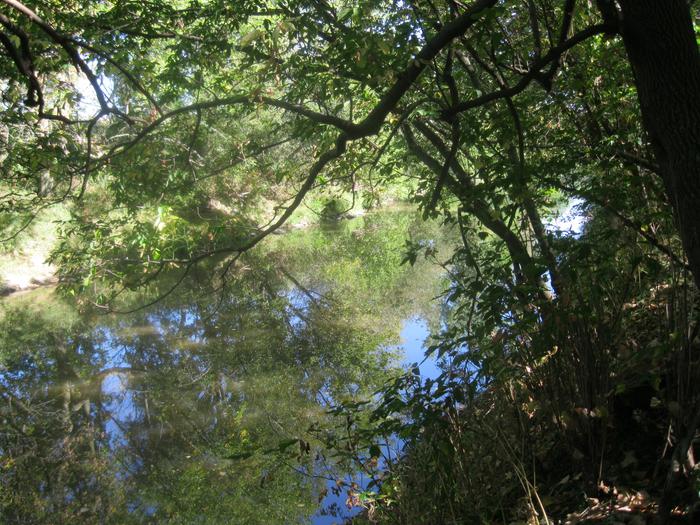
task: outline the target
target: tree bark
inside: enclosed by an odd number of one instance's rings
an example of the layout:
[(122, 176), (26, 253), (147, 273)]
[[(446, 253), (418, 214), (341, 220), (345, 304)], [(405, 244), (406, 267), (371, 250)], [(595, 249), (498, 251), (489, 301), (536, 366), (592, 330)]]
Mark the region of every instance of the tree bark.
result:
[(700, 288), (700, 55), (696, 41), (689, 7), (685, 0), (620, 0), (621, 14), (621, 34), (634, 75), (644, 124), (661, 170), (661, 176), (674, 211), (683, 244), (696, 285)]

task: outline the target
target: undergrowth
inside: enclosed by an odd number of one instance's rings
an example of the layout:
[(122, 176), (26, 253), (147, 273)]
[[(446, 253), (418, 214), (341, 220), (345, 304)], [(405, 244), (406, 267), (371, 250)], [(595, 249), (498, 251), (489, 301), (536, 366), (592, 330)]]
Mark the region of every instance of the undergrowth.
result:
[[(700, 340), (698, 332), (698, 294), (688, 273), (622, 237), (587, 252), (579, 250), (582, 244), (599, 242), (603, 228), (591, 223), (582, 239), (569, 242), (576, 265), (562, 264), (561, 285), (556, 296), (543, 299), (523, 290), (491, 287), (474, 296), (470, 283), (482, 279), (464, 259), (453, 260), (455, 277), (446, 304), (445, 328), (428, 350), (441, 360), (443, 372), (436, 380), (422, 381), (417, 373), (409, 373), (387, 386), (369, 416), (360, 417), (361, 408), (344, 408), (353, 428), (352, 447), (368, 447), (358, 463), (374, 480), (356, 499), (365, 511), (352, 523), (413, 524), (442, 523), (446, 524), (663, 523), (697, 523), (700, 470), (696, 464), (700, 448), (697, 431), (700, 420)], [(402, 447), (399, 456), (390, 458), (378, 444), (392, 435)], [(494, 303), (502, 307), (491, 313)]]

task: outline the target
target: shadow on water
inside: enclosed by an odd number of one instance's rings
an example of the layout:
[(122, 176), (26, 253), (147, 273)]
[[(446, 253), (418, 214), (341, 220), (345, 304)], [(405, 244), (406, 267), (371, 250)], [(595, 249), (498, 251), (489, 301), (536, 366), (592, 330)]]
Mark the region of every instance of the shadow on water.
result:
[[(357, 511), (346, 508), (346, 490), (353, 476), (343, 471), (317, 439), (318, 431), (338, 427), (327, 407), (336, 402), (367, 399), (405, 364), (423, 361), (423, 343), (439, 321), (439, 305), (432, 300), (444, 286), (442, 268), (420, 258), (414, 266), (400, 264), (406, 238), (428, 239), (445, 248), (450, 242), (436, 225), (420, 222), (413, 213), (373, 213), (335, 226), (291, 232), (275, 239), (247, 257), (245, 265), (224, 295), (215, 294), (214, 267), (204, 267), (175, 294), (135, 314), (106, 316), (79, 312), (71, 301), (41, 292), (5, 301), (0, 314), (0, 510), (3, 524), (121, 523), (217, 523), (252, 524), (297, 523), (332, 524)], [(421, 366), (421, 373), (430, 378), (438, 373), (436, 364), (427, 359)], [(161, 290), (142, 291), (136, 301)], [(168, 288), (167, 277), (159, 286)]]

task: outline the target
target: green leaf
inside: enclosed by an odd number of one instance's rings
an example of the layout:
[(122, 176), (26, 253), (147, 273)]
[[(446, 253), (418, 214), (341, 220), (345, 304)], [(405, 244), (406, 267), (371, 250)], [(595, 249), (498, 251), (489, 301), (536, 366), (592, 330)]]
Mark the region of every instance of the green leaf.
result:
[(237, 460), (241, 460), (249, 458), (253, 456), (253, 452), (242, 452), (238, 453), (235, 453), (224, 457), (227, 459)]
[(265, 34), (261, 30), (256, 29), (246, 33), (239, 41), (239, 46), (244, 47), (251, 45), (255, 41), (261, 38)]
[(278, 449), (280, 452), (284, 452), (285, 450), (299, 442), (299, 438), (294, 438), (292, 439), (284, 440), (278, 444)]

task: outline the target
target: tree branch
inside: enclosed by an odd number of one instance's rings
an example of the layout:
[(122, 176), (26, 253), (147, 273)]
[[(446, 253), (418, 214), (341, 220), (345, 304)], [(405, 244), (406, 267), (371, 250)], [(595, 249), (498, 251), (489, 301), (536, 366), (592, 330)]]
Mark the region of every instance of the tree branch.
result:
[(16, 0), (0, 0), (0, 1), (26, 16), (56, 43), (61, 46), (74, 64), (88, 79), (92, 87), (101, 109), (102, 113), (106, 114), (111, 113), (119, 114), (119, 112), (109, 106), (97, 79), (90, 67), (84, 61), (77, 50), (71, 44), (71, 40), (58, 32), (28, 7)]
[(412, 86), (429, 63), (454, 39), (461, 35), (475, 23), (480, 13), (496, 4), (497, 0), (478, 0), (467, 11), (449, 23), (444, 25), (441, 31), (437, 35), (427, 42), (411, 63), (400, 75), (392, 87), (388, 90), (375, 107), (357, 127), (357, 136), (351, 135), (350, 140), (376, 133), (389, 113), (393, 111), (402, 97)]
[(445, 118), (449, 118), (458, 113), (471, 109), (482, 106), (490, 102), (504, 98), (513, 97), (526, 89), (532, 81), (542, 74), (541, 70), (547, 65), (558, 59), (566, 51), (593, 36), (605, 33), (610, 30), (610, 26), (606, 24), (598, 24), (583, 30), (577, 33), (562, 44), (552, 49), (540, 59), (534, 62), (531, 68), (521, 79), (518, 83), (509, 88), (501, 89), (478, 97), (467, 101), (462, 102), (455, 107), (444, 111), (443, 114)]
[(314, 122), (333, 126), (348, 134), (356, 129), (352, 123), (334, 116), (321, 113), (283, 101), (267, 97), (261, 97), (257, 98), (251, 95), (236, 95), (224, 98), (205, 101), (181, 107), (166, 113), (139, 131), (131, 140), (120, 143), (113, 146), (107, 156), (124, 153), (130, 149), (165, 122), (180, 115), (220, 107), (236, 105), (250, 105), (258, 103), (287, 110), (292, 113), (306, 117)]

